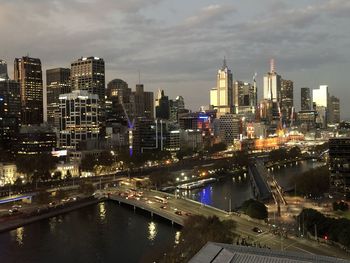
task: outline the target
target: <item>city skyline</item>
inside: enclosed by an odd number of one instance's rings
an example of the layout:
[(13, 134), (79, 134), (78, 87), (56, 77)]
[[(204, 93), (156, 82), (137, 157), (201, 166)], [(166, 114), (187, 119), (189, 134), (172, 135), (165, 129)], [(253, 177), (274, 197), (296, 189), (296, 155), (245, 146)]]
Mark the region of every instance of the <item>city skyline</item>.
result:
[[(228, 64), (233, 73), (233, 80), (251, 81), (254, 72), (258, 72), (257, 80), (259, 97), (262, 93), (262, 78), (269, 69), (269, 59), (273, 57), (276, 61), (276, 72), (293, 81), (296, 106), (300, 107), (300, 88), (305, 86), (314, 89), (323, 84), (328, 85), (335, 96), (342, 98), (347, 94), (346, 69), (350, 63), (346, 57), (349, 38), (346, 16), (350, 8), (350, 4), (344, 0), (322, 1), (296, 1), (292, 3), (278, 1), (265, 1), (261, 3), (251, 0), (244, 4), (240, 3), (229, 4), (229, 1), (221, 1), (218, 5), (208, 1), (194, 2), (186, 5), (186, 11), (182, 0), (175, 3), (160, 1), (132, 1), (124, 4), (119, 1), (91, 1), (87, 3), (71, 1), (69, 10), (65, 10), (66, 2), (62, 1), (51, 4), (29, 0), (23, 5), (17, 5), (14, 1), (2, 4), (0, 28), (4, 34), (11, 32), (11, 38), (3, 40), (0, 56), (9, 63), (9, 76), (13, 76), (12, 60), (26, 53), (41, 59), (44, 71), (49, 68), (68, 67), (70, 62), (80, 57), (93, 55), (104, 58), (106, 65), (106, 83), (115, 78), (125, 79), (131, 87), (138, 83), (138, 70), (141, 70), (141, 82), (150, 90), (155, 92), (159, 89), (164, 89), (171, 98), (181, 94), (191, 109), (196, 110), (200, 106), (209, 102), (208, 90), (215, 86), (215, 75), (222, 62), (223, 57), (227, 58)], [(341, 101), (342, 119), (347, 119), (350, 109)], [(21, 19), (26, 23), (16, 21), (15, 12), (22, 13)], [(48, 15), (54, 23), (41, 23)], [(61, 19), (63, 12), (75, 19)], [(100, 11), (95, 11), (98, 4)], [(293, 41), (297, 39), (297, 45)]]

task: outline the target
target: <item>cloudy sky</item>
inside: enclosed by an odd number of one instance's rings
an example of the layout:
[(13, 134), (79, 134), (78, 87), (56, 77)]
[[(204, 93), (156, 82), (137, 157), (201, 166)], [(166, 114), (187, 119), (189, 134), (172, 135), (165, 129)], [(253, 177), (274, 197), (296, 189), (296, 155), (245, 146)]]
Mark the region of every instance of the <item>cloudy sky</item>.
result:
[(147, 90), (155, 91), (161, 88), (171, 97), (183, 95), (189, 108), (194, 109), (209, 103), (209, 91), (215, 84), (217, 70), (221, 65), (224, 56), (236, 79), (250, 81), (255, 71), (258, 73), (258, 82), (261, 94), (262, 77), (269, 70), (269, 58), (275, 58), (277, 71), (283, 78), (293, 80), (295, 84), (295, 101), (299, 106), (300, 94), (300, 87), (306, 86), (315, 88), (322, 84), (329, 84), (331, 94), (341, 98), (342, 118), (350, 119), (350, 86), (348, 81), (350, 70), (350, 0), (247, 0), (243, 1), (233, 0), (210, 1), (206, 0), (15, 0), (0, 0), (0, 57), (8, 61), (11, 76), (14, 58), (27, 54), (41, 59), (44, 70), (54, 67), (69, 67), (71, 62), (82, 56), (96, 56), (105, 58), (107, 81), (116, 78), (123, 78), (132, 88), (138, 81), (138, 71), (141, 70), (141, 79)]

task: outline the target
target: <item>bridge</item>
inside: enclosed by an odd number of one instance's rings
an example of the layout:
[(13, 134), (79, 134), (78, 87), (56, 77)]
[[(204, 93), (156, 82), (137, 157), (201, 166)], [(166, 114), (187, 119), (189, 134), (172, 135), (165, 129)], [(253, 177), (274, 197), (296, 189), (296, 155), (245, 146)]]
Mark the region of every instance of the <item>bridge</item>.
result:
[[(258, 220), (254, 220), (245, 215), (234, 212), (232, 213), (222, 210), (185, 198), (180, 198), (175, 195), (152, 190), (133, 190), (122, 187), (114, 187), (103, 190), (99, 190), (96, 195), (103, 199), (106, 197), (112, 201), (129, 206), (136, 211), (146, 211), (151, 217), (156, 216), (163, 218), (176, 225), (183, 226), (187, 218), (192, 215), (217, 216), (222, 220), (229, 219), (236, 222), (236, 227), (235, 234), (241, 237), (248, 238), (252, 242), (263, 244), (273, 249), (289, 251), (296, 251), (311, 254), (341, 257), (349, 259), (350, 256), (343, 251), (327, 244), (320, 243), (310, 240), (298, 238), (290, 235), (288, 238), (273, 234), (269, 225), (262, 221)], [(261, 228), (262, 233), (255, 233), (252, 229), (255, 227)], [(163, 199), (166, 203), (156, 201), (156, 197)], [(133, 197), (132, 191), (136, 194)]]

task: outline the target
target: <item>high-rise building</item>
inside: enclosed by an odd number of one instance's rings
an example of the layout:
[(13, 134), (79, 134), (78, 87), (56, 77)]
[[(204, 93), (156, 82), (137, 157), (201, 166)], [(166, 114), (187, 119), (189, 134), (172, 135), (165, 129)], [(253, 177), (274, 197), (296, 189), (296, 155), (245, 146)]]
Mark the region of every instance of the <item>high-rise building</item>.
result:
[(60, 147), (74, 150), (78, 149), (81, 142), (91, 140), (97, 140), (99, 136), (98, 109), (99, 111), (98, 100), (98, 95), (89, 93), (89, 92), (82, 90), (75, 90), (67, 94), (62, 94), (59, 96), (60, 104), (59, 108), (60, 110)]
[(59, 94), (66, 94), (71, 92), (70, 81), (70, 69), (66, 68), (55, 68), (53, 69), (48, 69), (46, 72), (47, 96), (47, 122), (51, 125), (58, 128), (59, 126)]
[(264, 77), (264, 86), (263, 95), (264, 99), (271, 100), (274, 102), (276, 102), (280, 103), (281, 101), (281, 76), (276, 73), (275, 70), (275, 66), (273, 58), (270, 63), (270, 72), (267, 73)]
[(329, 96), (328, 87), (327, 85), (320, 85), (319, 89), (313, 89), (313, 109), (317, 111), (316, 125), (321, 128), (325, 128), (327, 127), (328, 119)]
[(340, 102), (339, 98), (335, 97), (336, 96), (332, 96), (330, 97), (329, 106), (329, 123), (334, 123), (332, 124), (339, 123), (340, 121)]
[(219, 127), (220, 133), (219, 131), (221, 141), (228, 145), (233, 145), (234, 141), (239, 139), (239, 136), (241, 132), (241, 123), (240, 118), (236, 117), (238, 116), (234, 114), (224, 114), (226, 115), (222, 115), (219, 119)]
[(41, 61), (37, 58), (32, 58), (27, 56), (20, 58), (16, 58), (14, 62), (14, 79), (20, 83), (21, 104), (22, 108), (21, 113), (21, 118), (22, 124), (41, 124), (43, 121), (43, 89), (42, 72)]
[(101, 103), (105, 100), (105, 64), (103, 58), (93, 57), (83, 57), (71, 63), (71, 86), (72, 90), (85, 90), (90, 93), (98, 95)]
[(329, 159), (330, 175), (331, 173), (330, 179), (331, 191), (334, 193), (338, 193), (345, 194), (350, 192), (350, 165), (349, 167), (350, 159), (350, 137), (344, 137), (342, 138), (331, 138), (329, 141)]
[(7, 79), (0, 79), (0, 149), (9, 150), (11, 147), (11, 145), (15, 139), (19, 129), (21, 115), (21, 111), (20, 88), (19, 83), (15, 81)]
[(175, 100), (171, 100), (169, 101), (170, 107), (170, 120), (174, 122), (177, 122), (178, 120), (178, 112), (185, 109), (185, 107), (184, 98), (181, 96), (177, 96)]
[(238, 114), (242, 115), (246, 117), (253, 117), (255, 114), (255, 112), (257, 104), (257, 89), (255, 80), (253, 84), (245, 82), (239, 81), (235, 81), (234, 84), (234, 97), (235, 113)]
[(302, 87), (304, 88), (301, 88), (301, 109), (302, 111), (306, 111), (311, 110), (311, 93), (310, 88), (306, 87)]
[(154, 99), (153, 92), (148, 92), (144, 91), (144, 85), (142, 84), (137, 84), (136, 86), (136, 90), (133, 94), (135, 106), (135, 117), (145, 117), (149, 119), (153, 119), (154, 117)]
[(162, 91), (158, 92), (158, 97), (156, 101), (156, 118), (158, 119), (169, 120), (170, 116), (170, 107), (169, 100), (168, 96), (165, 96), (164, 91), (165, 90), (160, 90)]
[(227, 66), (225, 58), (222, 68), (218, 70), (217, 77), (217, 84), (215, 88), (211, 89), (210, 94), (210, 103), (213, 107), (213, 109), (217, 110), (217, 116), (219, 117), (227, 113), (233, 113), (234, 106), (233, 99), (233, 79), (231, 70)]
[(293, 108), (294, 104), (293, 87), (293, 82), (294, 81), (281, 79), (281, 101), (280, 105), (282, 117), (284, 123), (286, 122), (290, 123), (290, 122), (294, 115)]
[(134, 118), (135, 111), (135, 107), (133, 95), (131, 90), (126, 82), (120, 79), (114, 79), (108, 83), (106, 93), (107, 101), (107, 105), (110, 104), (110, 108), (106, 109), (107, 120), (115, 119), (127, 121), (127, 116), (125, 115), (125, 111), (130, 119)]
[(7, 65), (6, 61), (0, 59), (0, 78), (2, 79), (6, 79), (8, 78)]

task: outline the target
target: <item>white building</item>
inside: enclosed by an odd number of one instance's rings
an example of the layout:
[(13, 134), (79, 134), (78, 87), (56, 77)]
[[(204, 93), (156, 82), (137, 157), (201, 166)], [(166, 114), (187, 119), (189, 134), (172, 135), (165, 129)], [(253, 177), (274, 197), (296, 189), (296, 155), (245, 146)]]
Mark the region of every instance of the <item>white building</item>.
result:
[(7, 163), (0, 163), (0, 186), (3, 186), (7, 184), (13, 184), (19, 176), (17, 173), (17, 168), (15, 164)]
[(316, 124), (320, 127), (324, 128), (327, 127), (328, 120), (329, 94), (328, 89), (328, 85), (320, 85), (319, 89), (313, 89), (313, 91), (312, 98), (314, 110), (316, 110), (318, 114), (316, 120)]
[(281, 100), (281, 76), (276, 73), (275, 70), (274, 60), (272, 59), (270, 63), (271, 63), (270, 68), (270, 72), (267, 73), (264, 77), (264, 84), (263, 95), (264, 99), (268, 100), (272, 100), (274, 102), (280, 102)]
[(75, 90), (71, 93), (59, 95), (60, 105), (60, 138), (59, 143), (61, 148), (71, 149), (76, 150), (80, 142), (90, 140), (97, 140), (99, 135), (98, 106), (98, 94), (92, 94), (82, 90)]
[(233, 103), (233, 85), (232, 74), (231, 70), (227, 68), (226, 60), (224, 60), (223, 67), (218, 71), (217, 78), (217, 84), (215, 88), (211, 89), (210, 94), (210, 103), (213, 107), (213, 108), (217, 110), (217, 115), (218, 117), (227, 113), (233, 113), (234, 104)]

